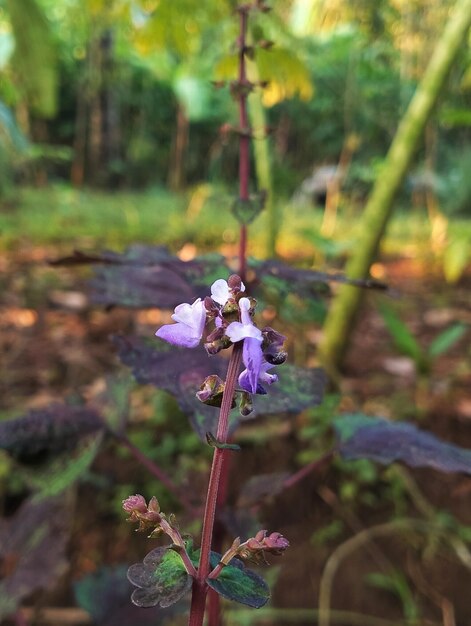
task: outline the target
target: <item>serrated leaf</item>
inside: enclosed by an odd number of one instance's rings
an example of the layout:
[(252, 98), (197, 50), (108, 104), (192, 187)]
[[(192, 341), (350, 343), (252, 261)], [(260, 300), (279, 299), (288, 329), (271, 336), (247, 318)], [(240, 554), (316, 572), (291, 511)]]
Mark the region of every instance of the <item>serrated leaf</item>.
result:
[(98, 414), (93, 410), (83, 407), (78, 407), (67, 405), (54, 404), (45, 408), (31, 411), (24, 416), (0, 422), (0, 449), (6, 450), (16, 458), (26, 458), (46, 452), (60, 452), (73, 449), (77, 444), (80, 438), (103, 429), (103, 424)]
[(246, 567), (241, 560), (235, 558), (227, 566), (223, 568), (217, 579), (207, 579), (208, 585), (220, 595), (226, 599), (235, 601), (253, 608), (260, 608), (266, 604), (270, 597), (270, 592), (267, 584), (260, 576)]
[(15, 514), (0, 525), (0, 559), (10, 567), (5, 570), (0, 586), (0, 621), (12, 614), (25, 597), (36, 591), (48, 589), (67, 569), (68, 561), (66, 550), (72, 523), (71, 509), (66, 497), (44, 499), (39, 502), (31, 498), (25, 501)]
[(186, 571), (182, 559), (178, 553), (167, 547), (153, 549), (144, 559), (143, 562), (132, 565), (128, 570), (127, 576), (130, 582), (138, 588), (132, 593), (131, 600), (137, 607), (150, 607), (159, 605), (163, 608), (170, 606), (175, 603), (190, 590), (192, 583), (192, 578)]
[(360, 414), (342, 416), (334, 421), (334, 426), (340, 442), (339, 451), (345, 460), (368, 459), (387, 465), (396, 462), (402, 462), (411, 467), (429, 467), (445, 473), (453, 472), (471, 474), (471, 451), (443, 441), (430, 433), (420, 430), (412, 424), (404, 422), (393, 422), (380, 418), (373, 418)]
[[(202, 404), (195, 395), (204, 379), (212, 373), (224, 378), (227, 370), (227, 360), (219, 355), (209, 358), (203, 348), (189, 349), (176, 348), (156, 339), (151, 346), (139, 339), (115, 336), (113, 340), (118, 349), (120, 360), (130, 367), (138, 382), (145, 384), (151, 384), (174, 395), (182, 411), (190, 417), (191, 424), (201, 439), (205, 441), (207, 432), (217, 432), (218, 409)], [(278, 413), (296, 414), (307, 407), (321, 404), (326, 379), (324, 372), (319, 369), (300, 368), (293, 365), (283, 364), (279, 369), (279, 382), (271, 386), (268, 395), (254, 397), (255, 414), (260, 416)], [(239, 422), (237, 410), (231, 413), (231, 432), (238, 426)]]
[(429, 346), (428, 352), (431, 357), (438, 357), (449, 349), (463, 337), (467, 330), (467, 326), (463, 324), (459, 323), (448, 328), (438, 335)]
[(77, 605), (88, 612), (97, 626), (130, 626), (136, 624), (140, 626), (155, 626), (155, 624), (163, 624), (177, 612), (174, 608), (163, 611), (160, 607), (142, 608), (136, 606), (129, 601), (133, 588), (126, 575), (128, 566), (120, 565), (113, 567), (103, 567), (92, 574), (85, 576), (74, 584), (74, 592)]

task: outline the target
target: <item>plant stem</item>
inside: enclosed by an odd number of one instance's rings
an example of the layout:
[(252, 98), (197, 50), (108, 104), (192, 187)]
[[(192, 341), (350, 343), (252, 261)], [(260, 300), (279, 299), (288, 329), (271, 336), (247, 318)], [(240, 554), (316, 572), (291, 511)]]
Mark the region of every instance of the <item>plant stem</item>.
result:
[[(249, 201), (250, 153), (250, 129), (248, 120), (247, 101), (247, 91), (243, 88), (249, 85), (246, 75), (246, 46), (248, 11), (247, 7), (239, 7), (240, 25), (240, 32), (238, 42), (238, 58), (239, 62), (238, 67), (238, 82), (240, 90), (239, 101), (239, 129), (240, 133), (239, 144), (239, 197), (241, 201)], [(246, 275), (247, 225), (242, 224), (240, 229), (239, 270), (240, 277), (244, 282)]]
[[(204, 617), (205, 604), (208, 588), (206, 580), (209, 573), (211, 544), (215, 517), (219, 483), (225, 457), (229, 451), (215, 447), (207, 493), (203, 524), (200, 558), (198, 568), (198, 577), (194, 580), (192, 600), (189, 622), (189, 626), (202, 626)], [(222, 400), (216, 438), (221, 442), (226, 442), (228, 433), (230, 412), (234, 393), (241, 363), (243, 341), (234, 345), (228, 368), (225, 387)]]
[[(209, 572), (209, 561), (217, 506), (223, 506), (226, 500), (229, 469), (229, 459), (226, 450), (215, 449), (208, 488), (203, 526), (200, 561), (198, 569), (198, 579), (194, 583), (189, 626), (201, 626), (204, 618), (205, 601), (208, 590), (205, 580)], [(238, 83), (240, 88), (239, 105), (239, 197), (240, 201), (249, 201), (250, 155), (250, 130), (247, 106), (247, 93), (245, 89), (249, 84), (246, 74), (246, 57), (248, 15), (249, 7), (246, 5), (239, 8), (240, 28), (238, 42)], [(217, 435), (217, 440), (225, 442), (227, 438), (229, 413), (242, 355), (242, 344), (235, 344), (227, 372), (226, 384), (220, 414)], [(247, 268), (247, 226), (241, 223), (239, 242), (239, 274), (243, 282), (246, 280)], [(218, 626), (220, 622), (220, 604), (218, 595), (211, 594), (211, 603), (208, 626)], [(218, 544), (222, 543), (222, 533), (218, 533)], [(219, 544), (216, 549), (222, 549)]]
[(113, 433), (116, 438), (123, 446), (127, 448), (136, 459), (142, 465), (164, 485), (175, 497), (181, 504), (193, 517), (197, 517), (198, 511), (178, 488), (164, 471), (159, 467), (150, 459), (142, 453), (140, 449), (132, 443), (126, 435), (118, 435)]

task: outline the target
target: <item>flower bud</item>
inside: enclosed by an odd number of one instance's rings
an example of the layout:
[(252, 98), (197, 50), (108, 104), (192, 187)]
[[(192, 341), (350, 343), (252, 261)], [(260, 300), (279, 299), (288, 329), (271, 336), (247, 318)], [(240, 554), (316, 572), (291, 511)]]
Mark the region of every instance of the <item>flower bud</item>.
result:
[(130, 513), (137, 512), (142, 513), (146, 513), (147, 509), (146, 499), (140, 494), (135, 495), (131, 496), (122, 501), (122, 507), (126, 512)]

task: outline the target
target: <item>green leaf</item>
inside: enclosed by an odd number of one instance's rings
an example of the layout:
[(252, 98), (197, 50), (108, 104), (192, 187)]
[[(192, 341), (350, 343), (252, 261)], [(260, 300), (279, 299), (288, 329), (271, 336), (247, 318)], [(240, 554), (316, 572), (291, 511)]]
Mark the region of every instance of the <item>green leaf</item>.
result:
[(257, 574), (251, 570), (246, 568), (244, 564), (238, 559), (233, 559), (230, 564), (224, 567), (217, 579), (207, 579), (208, 585), (224, 598), (235, 601), (253, 608), (260, 608), (266, 604), (270, 597), (270, 593), (267, 583)]
[(438, 357), (449, 349), (463, 337), (467, 330), (467, 325), (460, 323), (458, 323), (446, 329), (435, 338), (429, 347), (428, 352), (431, 357)]
[(102, 439), (102, 433), (91, 437), (83, 444), (79, 448), (78, 452), (73, 455), (68, 452), (55, 459), (44, 467), (35, 467), (34, 470), (24, 468), (21, 470), (28, 484), (38, 491), (34, 498), (37, 501), (56, 496), (62, 493), (71, 485), (82, 477), (91, 465), (99, 449)]
[(170, 606), (178, 601), (190, 590), (192, 583), (192, 578), (186, 571), (182, 560), (179, 554), (168, 547), (161, 547), (153, 550), (144, 558), (143, 562), (132, 565), (128, 570), (128, 580), (138, 588), (132, 593), (131, 600), (137, 607), (150, 607), (159, 605), (163, 608)]
[(443, 260), (443, 268), (446, 280), (452, 284), (456, 283), (460, 279), (469, 263), (471, 260), (471, 248), (469, 238), (466, 236), (459, 237), (455, 236), (451, 240), (444, 253)]
[(411, 357), (417, 365), (422, 364), (424, 357), (422, 349), (407, 327), (391, 308), (384, 304), (380, 306), (380, 312), (385, 324), (393, 339), (394, 343), (398, 350), (407, 356)]

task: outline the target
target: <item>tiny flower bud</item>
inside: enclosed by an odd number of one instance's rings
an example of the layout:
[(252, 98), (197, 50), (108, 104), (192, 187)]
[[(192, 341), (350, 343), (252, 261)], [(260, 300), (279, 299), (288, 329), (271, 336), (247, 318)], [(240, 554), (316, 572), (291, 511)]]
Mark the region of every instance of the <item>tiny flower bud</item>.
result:
[(224, 391), (225, 383), (218, 375), (210, 375), (205, 379), (196, 395), (199, 400), (205, 404), (209, 404), (214, 406), (214, 402), (220, 402)]
[(230, 290), (235, 297), (239, 292), (241, 292), (245, 291), (245, 287), (241, 280), (240, 276), (234, 274), (229, 277), (227, 282)]
[(239, 405), (239, 412), (242, 417), (246, 417), (250, 416), (254, 409), (251, 394), (245, 391), (240, 394)]
[(141, 513), (145, 513), (147, 510), (147, 506), (145, 498), (141, 495), (137, 494), (136, 495), (130, 496), (124, 500), (123, 499), (122, 506), (126, 512), (131, 513), (135, 511)]
[(264, 550), (273, 554), (278, 555), (280, 554), (289, 547), (289, 541), (278, 532), (272, 532), (269, 536), (264, 538), (263, 542)]

